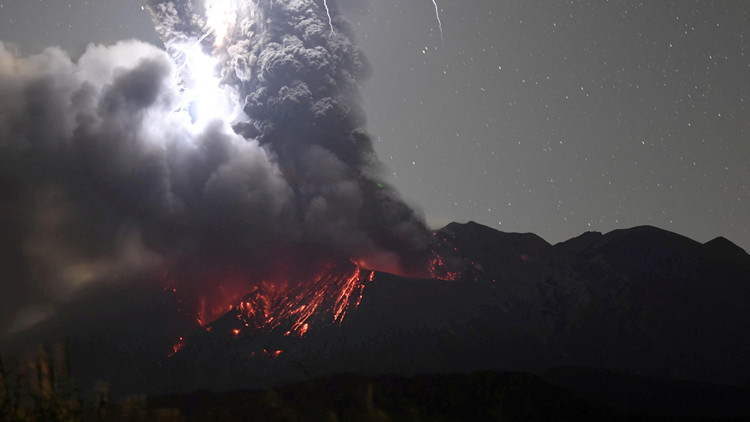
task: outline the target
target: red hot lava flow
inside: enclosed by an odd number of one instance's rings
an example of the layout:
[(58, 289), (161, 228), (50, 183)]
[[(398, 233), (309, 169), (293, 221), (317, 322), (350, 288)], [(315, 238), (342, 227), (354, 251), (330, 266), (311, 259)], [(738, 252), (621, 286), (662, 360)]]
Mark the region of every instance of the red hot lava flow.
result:
[[(354, 261), (336, 254), (322, 252), (309, 247), (268, 248), (245, 259), (207, 256), (186, 260), (167, 276), (165, 290), (171, 295), (182, 314), (192, 322), (194, 328), (216, 333), (214, 321), (226, 315), (232, 322), (217, 334), (236, 339), (245, 334), (272, 331), (285, 335), (303, 336), (317, 323), (341, 323), (348, 313), (360, 306), (366, 284), (375, 280), (375, 271), (364, 268), (363, 261)], [(449, 238), (438, 238), (430, 251), (429, 266), (426, 277), (454, 281), (463, 277), (468, 261), (460, 257)], [(176, 342), (170, 355), (175, 354), (188, 343), (185, 332)]]
[(465, 278), (467, 274), (467, 269), (477, 267), (476, 263), (461, 254), (458, 247), (455, 243), (455, 238), (448, 234), (440, 232), (435, 232), (433, 241), (430, 248), (430, 261), (429, 272), (431, 278), (447, 281), (457, 281)]
[[(182, 314), (194, 322), (196, 328), (203, 327), (208, 331), (212, 330), (210, 323), (227, 314), (234, 315), (239, 322), (229, 335), (237, 338), (244, 333), (259, 331), (278, 331), (286, 335), (302, 336), (318, 321), (340, 323), (348, 313), (360, 304), (365, 284), (374, 279), (374, 272), (360, 267), (349, 259), (299, 248), (273, 249), (275, 250), (239, 263), (217, 258), (193, 260), (168, 276), (166, 291), (172, 295)], [(175, 354), (185, 342), (181, 337), (174, 348)]]

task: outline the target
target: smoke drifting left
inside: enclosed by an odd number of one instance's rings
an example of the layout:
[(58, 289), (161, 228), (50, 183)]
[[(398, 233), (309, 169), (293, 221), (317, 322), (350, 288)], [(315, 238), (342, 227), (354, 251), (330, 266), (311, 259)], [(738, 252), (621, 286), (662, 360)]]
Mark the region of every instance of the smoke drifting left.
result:
[[(53, 314), (57, 305), (74, 299), (79, 290), (107, 279), (156, 279), (188, 293), (223, 288), (220, 281), (194, 274), (235, 271), (248, 279), (239, 285), (252, 285), (272, 268), (295, 265), (312, 256), (345, 257), (361, 267), (421, 275), (426, 271), (429, 235), (421, 216), (401, 200), (396, 192), (379, 177), (380, 163), (374, 155), (357, 88), (371, 69), (354, 41), (351, 29), (331, 0), (332, 32), (322, 2), (310, 0), (211, 1), (147, 1), (167, 51), (136, 41), (123, 41), (111, 46), (92, 45), (76, 59), (53, 47), (36, 56), (20, 57), (0, 42), (0, 174), (2, 251), (8, 251), (7, 280), (0, 288), (0, 331), (18, 331)], [(284, 263), (265, 257), (279, 249), (296, 258)], [(193, 273), (175, 282), (175, 274)]]

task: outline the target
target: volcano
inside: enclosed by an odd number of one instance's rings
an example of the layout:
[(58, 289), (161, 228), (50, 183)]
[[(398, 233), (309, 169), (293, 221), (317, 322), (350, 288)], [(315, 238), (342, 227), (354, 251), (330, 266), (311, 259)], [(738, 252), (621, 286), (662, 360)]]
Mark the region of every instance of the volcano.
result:
[[(38, 299), (19, 300), (6, 315), (20, 314), (1, 344), (4, 357), (27, 345), (67, 338), (73, 375), (86, 390), (97, 380), (108, 380), (114, 393), (159, 393), (270, 387), (345, 373), (367, 376), (463, 373), (480, 370), (545, 373), (554, 368), (586, 368), (646, 377), (749, 386), (750, 318), (745, 310), (750, 296), (750, 256), (722, 237), (703, 244), (654, 227), (639, 227), (602, 234), (592, 232), (553, 246), (535, 234), (503, 233), (475, 223), (453, 223), (431, 234), (420, 211), (410, 208), (384, 175), (367, 128), (360, 88), (372, 69), (356, 42), (352, 25), (338, 13), (334, 0), (275, 0), (241, 1), (147, 0), (146, 4), (166, 50), (136, 42), (91, 47), (76, 61), (52, 49), (26, 59), (0, 50), (7, 64), (8, 130), (0, 130), (1, 178), (12, 193), (5, 223), (18, 252), (17, 283)], [(566, 370), (552, 372), (557, 378), (576, 379)], [(21, 365), (16, 378), (29, 378)]]
[(741, 385), (747, 385), (750, 375), (750, 319), (744, 310), (750, 295), (750, 255), (722, 237), (702, 244), (674, 233), (646, 226), (606, 233), (590, 232), (553, 246), (534, 234), (503, 233), (475, 223), (453, 223), (434, 233), (433, 246), (433, 278), (409, 278), (381, 272), (364, 271), (351, 263), (325, 267), (316, 287), (302, 291), (292, 290), (275, 300), (262, 288), (252, 290), (227, 313), (184, 339), (184, 346), (164, 363), (164, 388), (169, 391), (214, 390), (272, 386), (340, 373), (368, 375), (466, 372), (484, 370), (541, 372), (558, 366), (599, 368), (642, 376)]
[(532, 233), (504, 233), (472, 222), (451, 224), (433, 233), (429, 276), (420, 278), (372, 270), (341, 255), (310, 246), (268, 248), (269, 254), (246, 259), (211, 257), (178, 266), (186, 270), (158, 276), (164, 283), (118, 282), (87, 293), (47, 322), (3, 341), (3, 356), (9, 356), (23, 345), (68, 338), (72, 375), (85, 389), (98, 379), (108, 380), (114, 393), (178, 393), (202, 390), (226, 391), (279, 386), (346, 373), (362, 376), (468, 373), (475, 371), (520, 371), (534, 373), (585, 391), (601, 392), (597, 385), (624, 385), (635, 398), (642, 385), (670, 385), (653, 379), (750, 387), (750, 320), (745, 309), (750, 296), (750, 255), (723, 237), (702, 243), (648, 225), (601, 234), (593, 231), (553, 246)]
[[(198, 326), (211, 330), (212, 326), (206, 324), (217, 319), (229, 310), (235, 316), (236, 326), (231, 330), (236, 338), (241, 332), (272, 331), (280, 329), (287, 334), (304, 335), (310, 323), (324, 315), (330, 316), (333, 321), (341, 322), (348, 311), (356, 307), (361, 299), (365, 281), (372, 276), (372, 271), (366, 270), (342, 255), (323, 252), (312, 248), (296, 245), (292, 247), (274, 247), (264, 248), (261, 254), (247, 257), (240, 262), (213, 257), (178, 266), (179, 272), (170, 273), (166, 278), (166, 291), (186, 318)], [(175, 350), (182, 347), (176, 344)]]

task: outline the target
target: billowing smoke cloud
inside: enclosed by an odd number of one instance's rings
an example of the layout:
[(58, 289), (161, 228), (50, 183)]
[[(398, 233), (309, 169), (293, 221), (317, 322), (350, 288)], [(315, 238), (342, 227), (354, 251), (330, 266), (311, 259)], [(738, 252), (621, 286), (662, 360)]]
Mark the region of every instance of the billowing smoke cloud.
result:
[[(404, 205), (392, 189), (377, 179), (378, 163), (369, 137), (363, 129), (365, 121), (357, 86), (370, 72), (369, 64), (353, 40), (353, 33), (347, 21), (340, 16), (334, 1), (327, 2), (328, 11), (322, 1), (302, 0), (242, 2), (238, 1), (175, 1), (149, 0), (149, 7), (154, 16), (158, 31), (177, 63), (189, 62), (184, 45), (199, 45), (204, 52), (219, 59), (216, 68), (225, 87), (232, 90), (242, 105), (244, 116), (232, 124), (235, 130), (247, 138), (256, 141), (273, 156), (293, 192), (293, 213), (305, 237), (325, 241), (370, 258), (383, 252), (392, 252), (398, 257), (414, 258), (413, 253), (423, 251), (426, 245), (425, 226), (410, 208)], [(333, 27), (329, 27), (328, 10), (331, 14)]]
[(49, 49), (36, 56), (21, 59), (0, 45), (0, 161), (0, 173), (3, 189), (3, 230), (9, 232), (7, 249), (19, 248), (20, 260), (7, 263), (9, 281), (3, 284), (4, 317), (25, 300), (18, 300), (19, 286), (26, 299), (40, 301), (37, 307), (66, 298), (90, 281), (152, 269), (222, 238), (238, 248), (258, 246), (272, 234), (281, 238), (293, 232), (294, 219), (289, 209), (293, 193), (277, 166), (257, 143), (249, 142), (215, 122), (195, 131), (187, 114), (173, 112), (180, 102), (180, 89), (175, 83), (175, 69), (169, 57), (156, 47), (136, 42), (123, 42), (109, 48), (92, 46), (74, 63), (61, 50)]
[(148, 1), (167, 51), (137, 41), (124, 41), (110, 47), (92, 46), (76, 61), (54, 47), (32, 57), (21, 57), (0, 42), (0, 236), (0, 251), (8, 260), (0, 293), (0, 330), (19, 330), (51, 313), (55, 303), (68, 298), (88, 283), (146, 272), (162, 272), (194, 256), (228, 256), (239, 260), (268, 245), (300, 243), (328, 248), (377, 268), (411, 270), (406, 263), (423, 263), (428, 237), (423, 221), (378, 175), (379, 164), (368, 136), (357, 87), (370, 70), (366, 60), (354, 43), (352, 31), (332, 0), (328, 0), (333, 20), (332, 32), (321, 0)]

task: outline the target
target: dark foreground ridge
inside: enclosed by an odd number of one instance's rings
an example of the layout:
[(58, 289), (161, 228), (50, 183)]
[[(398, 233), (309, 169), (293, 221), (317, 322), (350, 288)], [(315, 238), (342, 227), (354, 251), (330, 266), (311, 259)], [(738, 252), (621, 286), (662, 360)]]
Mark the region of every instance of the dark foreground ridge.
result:
[(346, 374), (299, 382), (274, 388), (220, 392), (201, 391), (183, 394), (148, 396), (142, 393), (113, 398), (107, 384), (100, 382), (90, 391), (81, 393), (67, 376), (67, 367), (58, 359), (65, 349), (58, 346), (49, 357), (42, 347), (35, 361), (36, 377), (16, 380), (21, 382), (7, 383), (0, 363), (0, 421), (151, 421), (170, 422), (193, 421), (410, 421), (615, 420), (641, 421), (662, 420), (746, 420), (750, 415), (750, 387), (737, 387), (644, 378), (607, 371), (582, 368), (555, 368), (540, 375), (518, 372), (479, 371), (461, 374), (436, 374), (411, 376), (385, 375), (374, 377)]
[[(670, 419), (691, 420), (713, 420), (706, 414), (729, 418), (750, 415), (750, 405), (738, 410), (731, 402), (725, 409), (708, 408), (702, 400), (682, 409), (674, 409), (657, 402), (647, 409), (631, 408), (604, 400), (588, 399), (533, 374), (516, 372), (503, 373), (484, 371), (465, 374), (420, 375), (412, 377), (389, 375), (374, 377), (341, 375), (260, 391), (239, 391), (223, 393), (199, 392), (185, 395), (156, 397), (149, 402), (150, 407), (168, 409), (190, 421), (217, 420), (334, 421), (478, 421), (531, 420), (611, 420), (645, 421)], [(666, 390), (661, 400), (682, 400), (686, 395), (683, 390), (673, 394)], [(749, 389), (737, 389), (736, 394), (748, 394)], [(724, 393), (720, 388), (716, 393)]]

